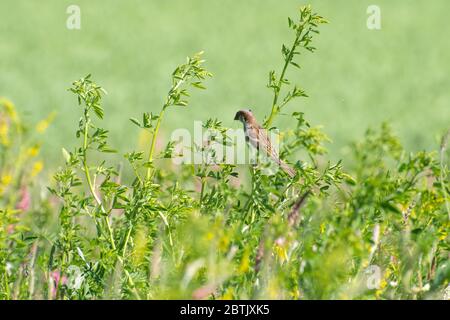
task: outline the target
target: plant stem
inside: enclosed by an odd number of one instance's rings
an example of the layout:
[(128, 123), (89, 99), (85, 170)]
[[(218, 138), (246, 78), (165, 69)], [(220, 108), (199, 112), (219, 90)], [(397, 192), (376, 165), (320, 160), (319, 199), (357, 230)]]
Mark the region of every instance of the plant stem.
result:
[[(153, 155), (156, 143), (157, 136), (159, 131), (162, 119), (165, 111), (170, 104), (172, 95), (185, 81), (185, 79), (186, 75), (190, 72), (191, 68), (192, 67), (188, 67), (184, 73), (182, 74), (181, 78), (176, 84), (176, 85), (171, 88), (168, 94), (166, 101), (163, 106), (162, 109), (159, 114), (157, 122), (155, 128), (153, 132), (152, 140), (149, 152), (148, 158), (148, 162), (151, 162), (153, 159)], [(152, 169), (150, 166), (147, 169), (147, 173), (146, 178), (147, 182), (151, 177)]]
[(204, 195), (204, 191), (206, 183), (206, 180), (203, 176), (201, 179), (201, 189), (199, 202), (201, 208), (202, 204)]
[(127, 247), (129, 239), (131, 234), (132, 228), (132, 226), (129, 226), (124, 243), (122, 251), (122, 257), (125, 258), (126, 252)]
[[(87, 165), (87, 158), (88, 136), (88, 132), (90, 121), (87, 115), (87, 110), (85, 113), (84, 144), (83, 142), (83, 163), (85, 174), (86, 180), (88, 184), (90, 192), (101, 209), (102, 213), (104, 214), (104, 218), (108, 231), (110, 244), (113, 251), (116, 251), (116, 247), (114, 239), (113, 232), (111, 225), (105, 210), (103, 206), (102, 202), (96, 194), (91, 179), (88, 166)], [(138, 292), (136, 291), (134, 282), (130, 274), (125, 268), (124, 260), (117, 252), (116, 257), (119, 262), (120, 262), (124, 269), (125, 274), (127, 277), (128, 281), (133, 288), (133, 291), (137, 299), (141, 299)]]
[(251, 180), (251, 192), (244, 206), (244, 211), (245, 211), (244, 215), (244, 219), (246, 219), (247, 216), (252, 207), (251, 208), (251, 204), (253, 200), (255, 188), (255, 183), (254, 179), (255, 174), (255, 170), (254, 166), (251, 166), (250, 168)]
[[(152, 140), (151, 144), (148, 158), (148, 162), (151, 162), (153, 159), (153, 155), (156, 143), (156, 141), (160, 126), (167, 104), (165, 104), (162, 109), (158, 117), (158, 119), (155, 128), (153, 132)], [(149, 166), (147, 169), (147, 172), (146, 179), (149, 180), (151, 176), (151, 169), (153, 169)]]
[(293, 57), (295, 49), (298, 45), (298, 41), (301, 35), (301, 31), (297, 32), (295, 40), (289, 52), (289, 55), (286, 57), (284, 65), (276, 86), (274, 92), (274, 97), (273, 99), (271, 112), (268, 119), (267, 120), (264, 125), (265, 128), (269, 128), (274, 118), (278, 112), (279, 111), (277, 106), (279, 95), (283, 81), (287, 68)]
[(4, 282), (4, 287), (6, 296), (5, 300), (10, 300), (10, 291), (9, 286), (8, 275), (6, 267), (5, 266), (4, 273), (4, 278), (3, 276)]
[(94, 186), (91, 179), (87, 162), (88, 137), (88, 132), (90, 121), (87, 115), (87, 110), (85, 113), (84, 142), (83, 143), (83, 160), (82, 158), (83, 163), (86, 180), (88, 184), (89, 189), (96, 202), (105, 216), (104, 217), (105, 223), (107, 227), (110, 239), (109, 239), (112, 249), (116, 250), (115, 242), (114, 241), (113, 232), (108, 217), (101, 201), (95, 191)]

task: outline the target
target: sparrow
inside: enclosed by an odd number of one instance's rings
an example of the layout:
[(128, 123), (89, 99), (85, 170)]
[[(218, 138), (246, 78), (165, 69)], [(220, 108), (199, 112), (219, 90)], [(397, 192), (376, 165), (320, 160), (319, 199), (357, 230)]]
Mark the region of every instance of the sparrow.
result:
[(263, 152), (283, 169), (291, 178), (295, 176), (296, 173), (294, 169), (282, 160), (280, 158), (277, 152), (273, 147), (265, 129), (261, 127), (258, 123), (251, 110), (239, 110), (233, 119), (243, 122), (245, 136), (247, 143), (254, 147), (259, 151), (263, 150)]

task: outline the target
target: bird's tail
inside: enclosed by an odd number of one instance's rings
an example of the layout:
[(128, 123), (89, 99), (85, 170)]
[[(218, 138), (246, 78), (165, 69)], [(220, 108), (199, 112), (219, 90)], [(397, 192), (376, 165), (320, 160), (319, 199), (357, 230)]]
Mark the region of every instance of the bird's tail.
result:
[(279, 165), (282, 169), (284, 171), (292, 178), (296, 175), (296, 171), (289, 165), (282, 160), (280, 158)]

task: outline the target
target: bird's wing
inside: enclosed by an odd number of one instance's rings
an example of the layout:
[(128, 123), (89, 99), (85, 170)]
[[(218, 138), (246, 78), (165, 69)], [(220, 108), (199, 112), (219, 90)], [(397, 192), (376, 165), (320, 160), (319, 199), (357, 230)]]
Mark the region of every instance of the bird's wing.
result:
[(282, 160), (281, 160), (277, 151), (273, 146), (267, 134), (267, 131), (261, 128), (259, 128), (258, 132), (257, 130), (258, 136), (259, 146), (259, 150), (261, 150), (282, 168), (290, 177), (294, 177), (296, 173), (295, 170)]
[(249, 144), (250, 144), (254, 147), (259, 150), (260, 145), (259, 140), (259, 136), (258, 138), (259, 132), (259, 128), (251, 125), (247, 125), (246, 130), (246, 136), (248, 140)]
[(258, 133), (259, 149), (261, 150), (268, 156), (278, 163), (280, 162), (279, 156), (276, 149), (273, 146), (269, 138), (265, 129), (259, 128), (257, 132)]

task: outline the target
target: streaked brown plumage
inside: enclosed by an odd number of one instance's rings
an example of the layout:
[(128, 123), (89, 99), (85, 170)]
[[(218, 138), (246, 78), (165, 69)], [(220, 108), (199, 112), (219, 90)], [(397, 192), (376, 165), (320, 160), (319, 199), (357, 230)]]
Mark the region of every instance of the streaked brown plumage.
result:
[(246, 137), (247, 142), (258, 150), (262, 151), (281, 167), (290, 177), (294, 177), (296, 173), (295, 170), (282, 160), (279, 157), (278, 153), (273, 147), (271, 142), (266, 133), (266, 130), (261, 127), (258, 123), (251, 110), (239, 110), (236, 114), (234, 120), (238, 120), (242, 122), (244, 126), (244, 130)]

